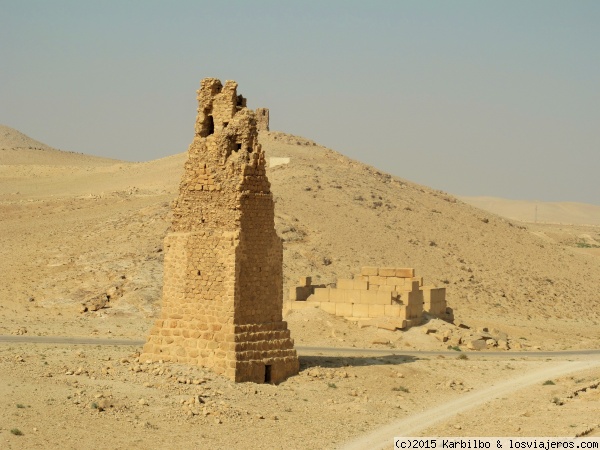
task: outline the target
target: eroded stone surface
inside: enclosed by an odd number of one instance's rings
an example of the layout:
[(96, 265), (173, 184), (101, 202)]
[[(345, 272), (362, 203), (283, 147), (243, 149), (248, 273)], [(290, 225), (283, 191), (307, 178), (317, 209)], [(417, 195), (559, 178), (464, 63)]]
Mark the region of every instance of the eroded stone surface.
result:
[(299, 372), (299, 363), (287, 325), (282, 319), (283, 284), (282, 267), (282, 242), (275, 232), (273, 198), (265, 171), (265, 157), (257, 138), (256, 113), (246, 108), (246, 99), (237, 94), (237, 83), (228, 80), (223, 86), (215, 77), (202, 80), (198, 96), (199, 105), (194, 140), (190, 146), (178, 197), (174, 205), (172, 227), (165, 240), (164, 283), (161, 316), (156, 322), (144, 347), (142, 359), (177, 361), (207, 367), (235, 381), (272, 382), (277, 383)]

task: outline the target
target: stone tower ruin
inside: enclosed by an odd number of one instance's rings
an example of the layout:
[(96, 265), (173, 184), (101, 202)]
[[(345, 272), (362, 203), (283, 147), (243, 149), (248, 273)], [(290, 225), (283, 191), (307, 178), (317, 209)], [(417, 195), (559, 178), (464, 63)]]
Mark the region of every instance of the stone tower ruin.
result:
[(256, 116), (257, 126), (257, 130), (260, 131), (269, 131), (269, 109), (267, 108), (257, 108), (255, 112)]
[(299, 372), (299, 363), (287, 325), (282, 319), (283, 286), (282, 265), (282, 242), (275, 232), (273, 198), (265, 171), (265, 157), (257, 138), (257, 120), (254, 112), (246, 108), (246, 99), (237, 94), (237, 83), (227, 80), (224, 86), (217, 78), (205, 78), (197, 92), (199, 105), (194, 140), (190, 146), (178, 197), (173, 207), (173, 222), (165, 241), (164, 280), (161, 316), (156, 322), (143, 349), (141, 360), (163, 360), (204, 366), (237, 382), (277, 383)]

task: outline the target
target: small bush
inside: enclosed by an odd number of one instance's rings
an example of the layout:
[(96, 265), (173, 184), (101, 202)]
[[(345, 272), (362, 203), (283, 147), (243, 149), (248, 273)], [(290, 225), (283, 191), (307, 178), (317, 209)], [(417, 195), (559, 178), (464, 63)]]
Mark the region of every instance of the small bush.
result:
[(449, 350), (452, 350), (460, 352), (462, 351), (459, 346), (455, 345), (455, 346), (450, 345), (446, 348)]
[(21, 404), (16, 404), (16, 407), (20, 409), (25, 408), (25, 405)]
[(11, 434), (18, 436), (22, 436), (23, 434), (24, 433), (17, 428), (14, 428), (10, 430)]
[(329, 382), (328, 385), (329, 388), (337, 388), (336, 384), (332, 382)]
[(98, 408), (98, 404), (95, 402), (94, 401), (91, 405), (92, 410), (93, 409), (97, 409)]
[(402, 392), (409, 393), (409, 389), (403, 386), (398, 386), (400, 387), (396, 387), (392, 388), (392, 391), (396, 391)]
[(462, 360), (467, 360), (468, 358), (469, 357), (465, 354), (463, 353), (457, 357), (457, 359)]
[(554, 384), (556, 383), (551, 380), (547, 380), (542, 384), (545, 385), (556, 385)]

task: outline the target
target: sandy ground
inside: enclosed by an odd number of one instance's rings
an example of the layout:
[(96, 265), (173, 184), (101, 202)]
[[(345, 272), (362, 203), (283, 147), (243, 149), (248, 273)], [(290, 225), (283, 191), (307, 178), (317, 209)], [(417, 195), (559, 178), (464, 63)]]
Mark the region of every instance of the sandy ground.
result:
[[(277, 386), (233, 383), (201, 369), (169, 364), (146, 364), (135, 359), (138, 348), (98, 346), (25, 345), (14, 344), (0, 347), (1, 398), (3, 403), (0, 415), (0, 442), (4, 448), (99, 448), (134, 448), (229, 448), (238, 444), (248, 448), (298, 448), (335, 448), (375, 429), (375, 435), (390, 441), (394, 434), (453, 435), (572, 436), (598, 428), (600, 401), (598, 358), (594, 359), (595, 369), (589, 369), (592, 360), (571, 362), (521, 359), (507, 360), (449, 357), (422, 358), (395, 356), (367, 357), (306, 356), (301, 358), (302, 369), (299, 375)], [(351, 448), (375, 448), (369, 444)], [(10, 432), (16, 429), (24, 434), (19, 436)], [(378, 430), (382, 425), (390, 423), (386, 430)], [(565, 368), (576, 372), (563, 375)], [(553, 385), (544, 385), (545, 380), (552, 380)]]
[[(237, 445), (252, 448), (336, 448), (392, 422), (399, 426), (419, 414), (468, 397), (497, 383), (544, 370), (552, 384), (535, 381), (527, 387), (489, 396), (489, 402), (421, 428), (418, 433), (436, 435), (572, 435), (599, 432), (598, 368), (590, 368), (563, 376), (551, 371), (563, 361), (521, 358), (517, 351), (599, 348), (600, 268), (596, 246), (600, 237), (597, 227), (518, 223), (475, 208), (448, 195), (383, 173), (302, 138), (274, 132), (260, 136), (268, 157), (291, 157), (290, 163), (268, 170), (276, 200), (276, 227), (284, 242), (284, 271), (287, 289), (302, 275), (312, 275), (316, 283), (329, 283), (357, 272), (361, 265), (412, 265), (428, 284), (444, 285), (458, 321), (470, 326), (470, 330), (435, 321), (404, 333), (362, 327), (316, 310), (293, 311), (286, 318), (297, 345), (408, 350), (446, 350), (442, 331), (457, 337), (486, 328), (508, 334), (515, 360), (477, 358), (464, 347), (451, 356), (302, 356), (301, 373), (278, 386), (231, 383), (202, 369), (137, 361), (139, 347), (0, 343), (0, 448), (229, 448)], [(162, 280), (162, 241), (169, 225), (169, 205), (174, 197), (185, 154), (146, 163), (129, 163), (64, 152), (0, 132), (0, 220), (0, 335), (50, 335), (144, 339), (160, 307)], [(81, 314), (81, 304), (108, 293), (108, 308)]]

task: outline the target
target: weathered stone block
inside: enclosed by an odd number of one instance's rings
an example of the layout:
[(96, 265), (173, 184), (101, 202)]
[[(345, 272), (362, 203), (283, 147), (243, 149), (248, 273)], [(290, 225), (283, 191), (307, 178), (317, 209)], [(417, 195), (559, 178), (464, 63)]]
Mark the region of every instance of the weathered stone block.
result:
[(360, 303), (361, 301), (361, 292), (363, 291), (357, 290), (348, 290), (346, 296), (347, 302), (354, 303)]
[(381, 285), (378, 290), (380, 291), (384, 291), (391, 292), (395, 291), (396, 286), (390, 285)]
[(399, 305), (399, 309), (398, 316), (400, 319), (407, 320), (409, 317), (408, 310), (408, 306), (404, 305)]
[(392, 277), (396, 276), (396, 270), (395, 268), (387, 267), (380, 267), (378, 272), (380, 276), (385, 277)]
[(330, 297), (330, 302), (343, 303), (349, 303), (348, 298), (348, 290), (344, 289), (337, 289), (331, 288), (330, 290), (329, 299)]
[(369, 306), (371, 305), (359, 304), (354, 304), (352, 307), (352, 316), (355, 317), (361, 317), (368, 318), (369, 316)]
[(415, 272), (414, 268), (396, 268), (395, 271), (395, 275), (396, 277), (407, 278), (411, 278), (415, 276)]
[(366, 276), (377, 276), (378, 274), (378, 268), (376, 267), (365, 266), (361, 268), (361, 275)]
[(386, 283), (385, 277), (377, 276), (369, 276), (368, 282), (369, 280), (369, 285), (385, 285)]
[(377, 291), (365, 290), (359, 291), (360, 293), (360, 303), (363, 304), (377, 304)]
[(377, 303), (387, 305), (392, 304), (392, 293), (388, 291), (377, 291)]
[(393, 317), (397, 317), (399, 316), (401, 307), (398, 305), (384, 305), (384, 315), (387, 316)]
[(351, 317), (352, 315), (353, 305), (350, 303), (336, 303), (336, 310), (335, 314), (338, 316), (347, 317)]
[(328, 302), (322, 302), (320, 305), (321, 309), (327, 313), (335, 315), (336, 313), (337, 304), (336, 303)]
[(307, 300), (309, 300), (313, 297), (315, 301), (325, 302), (329, 302), (330, 288), (326, 287), (328, 288), (316, 288), (315, 287), (313, 296), (312, 296)]
[(393, 306), (391, 305), (381, 305), (371, 304), (369, 305), (368, 306), (368, 316), (371, 317), (378, 317), (385, 316), (385, 310), (386, 306)]
[(346, 279), (338, 279), (336, 285), (337, 289), (345, 289), (349, 290), (354, 289), (354, 280)]
[(357, 290), (367, 290), (369, 285), (368, 281), (358, 280), (359, 279), (354, 279), (353, 281), (353, 285), (352, 289)]
[(386, 277), (385, 284), (388, 285), (394, 286), (396, 285), (400, 285), (400, 286), (404, 285), (404, 278), (394, 277), (396, 276)]

